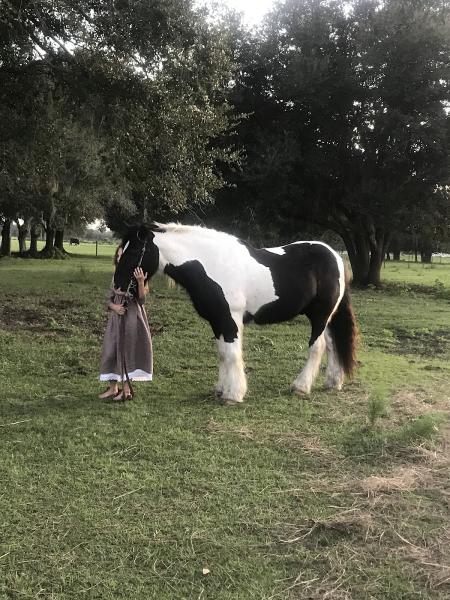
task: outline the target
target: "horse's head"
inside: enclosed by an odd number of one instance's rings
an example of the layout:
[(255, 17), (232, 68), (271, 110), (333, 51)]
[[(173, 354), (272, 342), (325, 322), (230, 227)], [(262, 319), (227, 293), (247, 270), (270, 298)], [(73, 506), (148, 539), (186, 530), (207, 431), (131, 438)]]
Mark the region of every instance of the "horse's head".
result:
[(133, 278), (134, 269), (139, 265), (150, 279), (158, 269), (159, 259), (159, 251), (153, 240), (154, 234), (152, 228), (144, 225), (141, 225), (130, 228), (125, 235), (121, 244), (124, 250), (122, 254), (114, 275), (114, 285), (116, 289), (127, 290)]

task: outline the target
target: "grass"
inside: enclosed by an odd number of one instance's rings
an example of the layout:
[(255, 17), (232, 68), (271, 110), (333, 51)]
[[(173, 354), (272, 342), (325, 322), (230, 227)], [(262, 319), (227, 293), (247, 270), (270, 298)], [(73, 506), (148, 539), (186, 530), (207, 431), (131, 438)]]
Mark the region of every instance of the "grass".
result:
[[(81, 241), (79, 245), (70, 245), (69, 242), (65, 242), (64, 245), (65, 250), (70, 254), (74, 256), (91, 257), (96, 257), (96, 250), (99, 257), (113, 257), (116, 245), (106, 242), (99, 242), (96, 249), (96, 245), (95, 241)], [(19, 246), (17, 238), (11, 238), (11, 252), (19, 252)], [(43, 240), (38, 240), (38, 250), (42, 250), (45, 244)]]
[(431, 264), (409, 261), (386, 261), (382, 268), (381, 276), (383, 281), (388, 282), (394, 282), (407, 285), (442, 286), (450, 289), (450, 265), (449, 258), (439, 258), (434, 258)]
[[(449, 598), (450, 590), (448, 504), (450, 464), (443, 445), (450, 439), (447, 417), (449, 410), (450, 343), (448, 298), (436, 292), (431, 280), (421, 289), (405, 264), (387, 265), (392, 282), (384, 289), (352, 294), (362, 333), (358, 375), (339, 393), (323, 390), (323, 374), (309, 399), (292, 396), (288, 389), (307, 354), (308, 327), (303, 319), (266, 328), (248, 327), (244, 344), (250, 389), (244, 405), (230, 409), (216, 403), (211, 393), (216, 377), (215, 346), (209, 328), (195, 313), (181, 289), (170, 289), (157, 277), (147, 308), (154, 333), (155, 381), (139, 386), (136, 400), (122, 407), (98, 401), (97, 367), (105, 319), (104, 300), (112, 269), (110, 256), (93, 259), (86, 256), (60, 261), (0, 260), (3, 295), (0, 307), (0, 419), (0, 514), (0, 598), (171, 599), (358, 599), (395, 600)], [(450, 282), (449, 266), (438, 273), (445, 291)]]

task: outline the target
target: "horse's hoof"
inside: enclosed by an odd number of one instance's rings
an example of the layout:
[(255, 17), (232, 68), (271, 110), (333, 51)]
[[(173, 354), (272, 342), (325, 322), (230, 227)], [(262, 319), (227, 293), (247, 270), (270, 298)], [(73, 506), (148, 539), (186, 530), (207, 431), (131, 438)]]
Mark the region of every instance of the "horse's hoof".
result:
[(343, 385), (343, 384), (339, 382), (327, 381), (325, 383), (325, 389), (330, 390), (334, 390), (339, 391), (342, 389)]
[(222, 398), (222, 402), (224, 406), (232, 406), (243, 403), (243, 400), (230, 399)]
[(301, 386), (297, 386), (293, 384), (290, 389), (292, 393), (294, 393), (298, 395), (309, 395), (311, 390), (306, 388), (306, 387)]

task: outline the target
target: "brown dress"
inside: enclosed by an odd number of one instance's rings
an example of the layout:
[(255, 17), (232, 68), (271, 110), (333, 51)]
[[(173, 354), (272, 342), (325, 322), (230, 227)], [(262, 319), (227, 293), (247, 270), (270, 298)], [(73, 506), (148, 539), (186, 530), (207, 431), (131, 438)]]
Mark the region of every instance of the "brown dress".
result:
[[(126, 297), (128, 301), (125, 315), (119, 315), (110, 310), (103, 343), (100, 368), (100, 381), (122, 381), (123, 374), (122, 357), (122, 351), (124, 354), (126, 367), (130, 381), (152, 381), (153, 366), (152, 343), (149, 325), (143, 301), (136, 299), (133, 295), (111, 288), (108, 301), (118, 304), (124, 304)], [(121, 327), (121, 320), (125, 321)]]

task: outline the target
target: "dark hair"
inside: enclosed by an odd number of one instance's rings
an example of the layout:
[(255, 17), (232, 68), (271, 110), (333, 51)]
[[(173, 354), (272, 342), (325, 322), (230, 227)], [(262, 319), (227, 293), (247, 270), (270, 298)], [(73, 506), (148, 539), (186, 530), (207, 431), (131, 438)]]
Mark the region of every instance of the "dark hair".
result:
[(113, 263), (113, 264), (116, 268), (119, 261), (118, 259), (119, 251), (121, 248), (123, 251), (123, 246), (120, 244), (116, 249), (114, 254)]

